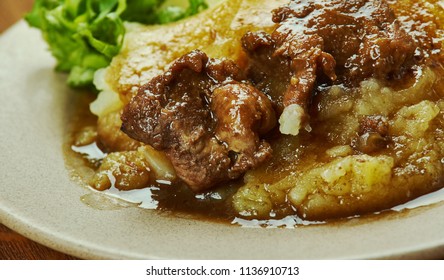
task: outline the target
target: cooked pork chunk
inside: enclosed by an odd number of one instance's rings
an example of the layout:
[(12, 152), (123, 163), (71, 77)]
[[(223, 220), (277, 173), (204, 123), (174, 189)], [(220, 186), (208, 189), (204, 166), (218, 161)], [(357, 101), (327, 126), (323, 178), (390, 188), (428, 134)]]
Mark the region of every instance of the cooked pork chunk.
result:
[(122, 130), (134, 139), (151, 145), (158, 150), (163, 150), (170, 159), (179, 177), (195, 191), (201, 191), (210, 187), (219, 182), (237, 178), (245, 172), (261, 163), (272, 155), (269, 144), (260, 139), (260, 135), (269, 131), (275, 124), (274, 112), (270, 101), (266, 96), (243, 80), (245, 78), (239, 68), (231, 60), (210, 60), (203, 52), (193, 51), (177, 60), (166, 73), (155, 78), (141, 89), (135, 98), (127, 105), (122, 115)]
[(268, 89), (273, 96), (281, 95), (280, 99), (283, 112), (280, 119), (280, 129), (283, 134), (297, 135), (302, 126), (307, 126), (308, 115), (307, 111), (317, 82), (337, 80), (337, 74), (343, 82), (356, 84), (366, 78), (373, 76), (378, 78), (397, 77), (401, 75), (413, 65), (418, 43), (402, 29), (393, 12), (384, 0), (354, 0), (350, 1), (336, 0), (295, 0), (282, 7), (273, 11), (273, 21), (279, 25), (270, 36), (262, 32), (245, 34), (243, 44), (251, 59), (251, 76), (263, 91), (261, 85), (267, 87), (272, 83), (266, 80), (276, 78), (275, 68), (269, 68), (265, 65), (283, 65), (288, 70), (285, 89), (280, 85), (275, 89)]
[[(284, 134), (298, 135), (301, 126), (310, 131), (308, 110), (317, 84), (327, 81), (337, 81), (355, 85), (364, 79), (373, 76), (383, 78), (402, 75), (413, 63), (416, 48), (414, 41), (399, 25), (392, 11), (385, 1), (377, 0), (330, 1), (296, 0), (273, 11), (272, 18), (277, 25), (271, 35), (265, 32), (247, 33), (241, 39), (250, 64), (248, 76), (233, 61), (209, 59), (203, 52), (194, 51), (178, 59), (166, 73), (151, 80), (127, 106), (122, 116), (124, 132), (135, 139), (151, 145), (158, 150), (164, 150), (171, 160), (179, 176), (196, 191), (208, 188), (219, 182), (235, 178), (264, 161), (271, 153), (270, 146), (259, 137), (271, 129), (275, 122), (275, 108), (280, 116), (280, 131)], [(383, 144), (369, 144), (366, 137), (359, 149), (371, 151)], [(247, 76), (257, 88), (247, 82)]]
[[(98, 100), (100, 106), (98, 134), (102, 144), (110, 150), (109, 157), (104, 159), (96, 177), (95, 186), (101, 188), (109, 187), (114, 175), (117, 188), (126, 189), (155, 185), (160, 189), (153, 194), (161, 209), (227, 217), (232, 221), (233, 216), (249, 219), (275, 219), (294, 217), (316, 221), (379, 212), (441, 188), (444, 184), (444, 78), (444, 54), (443, 41), (444, 11), (436, 0), (358, 1), (226, 0), (213, 9), (183, 21), (158, 27), (132, 25), (127, 30), (124, 47), (102, 78), (107, 84)], [(137, 158), (133, 157), (132, 143), (115, 131), (121, 127), (120, 109), (136, 96), (125, 110), (123, 129), (134, 138), (150, 144), (137, 148)], [(87, 131), (78, 143), (88, 144), (98, 136)], [(302, 128), (299, 136), (285, 135), (278, 132), (276, 117), (280, 117), (282, 132), (295, 134)], [(183, 180), (195, 191), (209, 190), (199, 195), (190, 192)], [(139, 158), (148, 164), (149, 170), (137, 162)], [(164, 181), (173, 183), (170, 187), (161, 187)], [(175, 169), (182, 180), (174, 181)], [(197, 49), (218, 60), (208, 58)], [(225, 182), (233, 178), (240, 178), (234, 182)]]

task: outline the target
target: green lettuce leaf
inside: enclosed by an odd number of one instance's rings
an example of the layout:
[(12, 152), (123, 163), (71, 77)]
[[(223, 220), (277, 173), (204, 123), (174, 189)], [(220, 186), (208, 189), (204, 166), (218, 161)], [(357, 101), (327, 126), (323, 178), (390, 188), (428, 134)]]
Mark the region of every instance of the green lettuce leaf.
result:
[(165, 0), (36, 0), (32, 10), (25, 18), (30, 25), (41, 30), (52, 54), (57, 60), (56, 70), (65, 72), (69, 72), (68, 83), (72, 87), (91, 86), (95, 70), (108, 66), (114, 56), (118, 54), (122, 46), (125, 33), (124, 21), (134, 21), (146, 24), (165, 23), (172, 22), (197, 13), (208, 7), (204, 0), (188, 0), (190, 5), (186, 9), (179, 7), (165, 6)]
[[(138, 15), (136, 21), (147, 24), (156, 23), (163, 24), (176, 21), (198, 13), (203, 10), (209, 8), (205, 0), (189, 0), (189, 5), (185, 10), (183, 7), (167, 5), (160, 6), (156, 8), (151, 17), (147, 17), (144, 15), (148, 13), (137, 14), (135, 11), (130, 13), (133, 15)], [(126, 18), (125, 16), (132, 9), (131, 2), (141, 2), (136, 0), (128, 0), (129, 5), (127, 9), (122, 17), (126, 20), (131, 20), (131, 18)], [(148, 0), (143, 2), (149, 2)]]

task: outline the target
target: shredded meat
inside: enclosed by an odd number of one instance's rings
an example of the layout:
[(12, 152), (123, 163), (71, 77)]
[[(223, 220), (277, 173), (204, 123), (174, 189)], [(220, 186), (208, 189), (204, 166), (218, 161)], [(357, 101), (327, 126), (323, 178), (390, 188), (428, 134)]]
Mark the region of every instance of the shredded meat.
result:
[[(316, 82), (328, 80), (335, 81), (340, 77), (340, 82), (355, 84), (371, 76), (385, 78), (395, 78), (403, 75), (415, 62), (415, 51), (418, 45), (410, 35), (402, 29), (393, 12), (384, 0), (294, 0), (287, 5), (273, 11), (273, 21), (279, 24), (272, 34), (268, 35), (262, 32), (246, 34), (243, 39), (243, 46), (250, 57), (250, 75), (261, 90), (272, 92), (271, 96), (280, 95), (282, 114), (280, 120), (281, 133), (297, 135), (301, 126), (307, 126), (308, 110)], [(265, 80), (276, 78), (275, 69), (263, 65), (284, 64), (287, 78), (285, 89), (279, 86), (275, 89), (270, 87), (271, 83)]]
[(122, 130), (134, 139), (151, 145), (156, 149), (164, 151), (170, 159), (179, 177), (195, 191), (201, 191), (226, 180), (238, 178), (246, 171), (260, 164), (271, 156), (271, 149), (268, 143), (260, 139), (260, 135), (266, 133), (275, 126), (276, 120), (270, 100), (262, 93), (246, 82), (244, 76), (238, 67), (231, 60), (219, 60), (209, 59), (203, 52), (193, 51), (177, 60), (166, 73), (155, 78), (145, 85), (125, 108), (122, 115)]

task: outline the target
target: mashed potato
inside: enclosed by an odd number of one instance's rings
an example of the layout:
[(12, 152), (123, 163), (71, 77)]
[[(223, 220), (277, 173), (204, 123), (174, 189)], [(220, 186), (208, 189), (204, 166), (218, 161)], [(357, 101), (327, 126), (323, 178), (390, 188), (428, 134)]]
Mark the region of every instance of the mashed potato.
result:
[[(337, 85), (326, 87), (316, 97), (316, 108), (308, 128), (299, 131), (300, 123), (294, 124), (289, 121), (298, 110), (283, 114), (280, 121), (291, 131), (297, 125), (298, 136), (281, 135), (270, 140), (273, 151), (273, 158), (265, 164), (246, 173), (234, 195), (229, 200), (237, 216), (264, 219), (294, 215), (310, 220), (322, 220), (374, 212), (392, 207), (442, 187), (444, 175), (443, 163), (444, 159), (444, 90), (443, 71), (439, 65), (433, 63), (427, 67), (418, 68), (407, 84), (398, 85), (388, 84), (385, 80), (366, 79), (353, 89)], [(99, 117), (98, 128), (100, 139), (110, 152), (103, 162), (91, 184), (102, 190), (111, 184), (106, 174), (111, 174), (125, 185), (122, 189), (129, 189), (125, 182), (133, 183), (133, 188), (138, 188), (157, 180), (174, 180), (175, 174), (170, 162), (162, 153), (122, 135), (120, 131), (120, 110), (136, 92), (138, 87), (164, 71), (172, 61), (190, 50), (201, 49), (213, 57), (228, 57), (242, 65), (244, 58), (238, 39), (248, 30), (271, 30), (274, 25), (270, 20), (269, 11), (288, 1), (261, 1), (262, 5), (252, 0), (240, 1), (228, 1), (222, 5), (188, 20), (161, 27), (145, 27), (137, 25), (130, 26), (122, 53), (114, 59), (110, 67), (95, 74), (95, 83), (102, 91), (96, 101), (91, 104), (91, 111)], [(366, 138), (362, 139), (359, 132), (362, 120), (369, 117), (382, 119), (387, 127), (387, 139), (375, 139), (383, 142), (383, 149), (367, 150), (360, 149), (361, 141), (374, 141)], [(403, 16), (409, 13), (408, 8), (417, 9), (419, 4), (423, 4), (441, 25), (443, 17), (433, 0), (413, 4), (406, 0), (394, 4), (395, 11)]]
[[(305, 149), (291, 159), (282, 154), (278, 157), (287, 158), (289, 167), (283, 166), (276, 169), (288, 175), (277, 181), (270, 174), (263, 176), (272, 170), (267, 167), (249, 172), (245, 177), (245, 184), (234, 197), (234, 205), (236, 210), (244, 215), (259, 218), (267, 218), (271, 210), (291, 213), (293, 207), (303, 218), (315, 220), (346, 216), (375, 211), (399, 204), (438, 188), (442, 185), (444, 151), (443, 146), (444, 133), (441, 126), (444, 121), (442, 107), (443, 82), (431, 69), (427, 69), (413, 86), (398, 91), (386, 87), (381, 83), (372, 79), (363, 82), (357, 92), (347, 93), (336, 87), (331, 87), (319, 104), (331, 107), (319, 111), (318, 121), (312, 133), (321, 139), (329, 139), (322, 144), (315, 140), (305, 141), (301, 138), (299, 145)], [(387, 117), (392, 141), (388, 144), (388, 148), (369, 155), (358, 152), (344, 143), (351, 143), (357, 134), (360, 116), (381, 114)], [(293, 145), (289, 139), (275, 144), (274, 151), (282, 150), (282, 146)], [(254, 197), (250, 194), (253, 189), (260, 189)]]

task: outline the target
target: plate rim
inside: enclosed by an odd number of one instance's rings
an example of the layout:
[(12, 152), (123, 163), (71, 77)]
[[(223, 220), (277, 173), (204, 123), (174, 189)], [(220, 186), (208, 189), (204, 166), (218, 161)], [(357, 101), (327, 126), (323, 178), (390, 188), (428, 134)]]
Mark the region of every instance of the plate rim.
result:
[[(144, 254), (139, 252), (130, 253), (120, 252), (115, 248), (106, 248), (101, 244), (89, 243), (82, 239), (82, 243), (77, 241), (62, 234), (65, 228), (57, 228), (52, 224), (38, 225), (31, 223), (36, 217), (29, 219), (21, 213), (15, 214), (12, 206), (1, 202), (0, 198), (0, 222), (28, 238), (51, 248), (80, 258), (93, 259), (124, 259), (131, 258), (150, 259), (181, 258), (180, 254), (177, 256), (165, 254), (153, 253)], [(383, 252), (378, 252), (362, 254), (350, 252), (348, 255), (338, 255), (338, 258), (348, 258), (369, 259), (392, 258), (398, 259), (411, 258), (444, 258), (444, 237), (407, 248), (399, 248), (394, 251), (387, 250)], [(24, 21), (21, 21), (0, 35), (0, 42), (5, 42), (6, 40), (22, 40), (25, 38), (32, 41), (41, 40), (37, 31), (29, 28)], [(49, 53), (45, 50), (36, 50), (38, 58), (37, 65), (40, 61), (44, 61), (46, 66), (54, 62), (48, 59)], [(444, 203), (440, 203), (425, 209), (417, 209), (422, 211), (439, 212), (439, 210), (444, 210)], [(75, 190), (76, 195), (88, 192), (83, 187), (72, 181), (71, 180), (70, 187), (74, 185), (79, 189)], [(271, 235), (274, 229), (260, 229), (259, 236), (264, 236)], [(193, 223), (192, 227), (201, 222), (180, 220), (180, 223), (185, 225)], [(158, 214), (153, 214), (155, 220), (171, 219)], [(249, 229), (243, 229), (242, 236), (250, 236), (251, 230)], [(122, 210), (123, 212), (140, 213), (140, 209), (132, 209), (130, 210)], [(33, 46), (43, 47), (42, 41), (32, 45)], [(266, 254), (258, 255), (259, 259), (266, 259)], [(62, 153), (63, 140), (59, 146), (60, 153)], [(66, 169), (66, 176), (70, 176), (64, 164), (61, 168)], [(232, 230), (238, 234), (239, 230), (229, 226)], [(236, 255), (231, 255), (227, 257), (231, 259), (236, 259)], [(0, 56), (4, 49), (0, 43)], [(15, 57), (8, 57), (9, 61), (14, 61)], [(212, 255), (216, 259), (221, 259), (219, 255)], [(18, 42), (11, 41), (9, 45), (15, 44)], [(206, 222), (210, 223), (209, 227), (213, 226), (213, 222)], [(117, 213), (119, 220), (122, 215)], [(58, 80), (58, 87), (62, 86)], [(287, 229), (279, 229), (277, 230), (287, 231)], [(55, 134), (54, 139), (60, 135)], [(2, 187), (6, 187), (5, 181)], [(78, 201), (74, 203), (78, 207)], [(109, 212), (104, 215), (109, 216)], [(218, 225), (217, 229), (222, 229)], [(316, 257), (322, 259), (323, 256)], [(11, 50), (12, 53), (17, 50)], [(84, 212), (90, 213), (90, 210)]]

